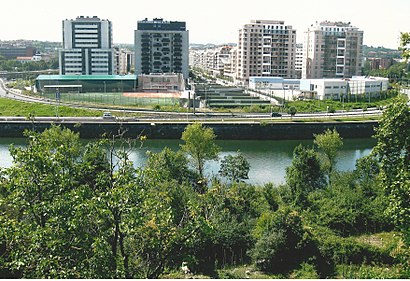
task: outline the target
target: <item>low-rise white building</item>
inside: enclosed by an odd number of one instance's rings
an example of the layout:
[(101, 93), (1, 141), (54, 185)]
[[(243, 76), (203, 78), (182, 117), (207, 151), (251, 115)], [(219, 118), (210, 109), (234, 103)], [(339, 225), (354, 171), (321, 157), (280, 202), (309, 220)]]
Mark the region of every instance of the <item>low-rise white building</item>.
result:
[(345, 98), (349, 95), (367, 95), (374, 96), (379, 94), (382, 92), (387, 91), (388, 87), (388, 78), (374, 77), (355, 76), (348, 79), (302, 79), (300, 83), (300, 89), (302, 93), (309, 93), (314, 98), (322, 100), (327, 99), (339, 99), (344, 96)]
[(249, 88), (272, 97), (277, 97), (288, 100), (292, 100), (300, 95), (300, 90), (299, 92), (300, 84), (300, 79), (288, 79), (280, 77), (262, 77), (256, 76), (258, 77), (249, 77)]

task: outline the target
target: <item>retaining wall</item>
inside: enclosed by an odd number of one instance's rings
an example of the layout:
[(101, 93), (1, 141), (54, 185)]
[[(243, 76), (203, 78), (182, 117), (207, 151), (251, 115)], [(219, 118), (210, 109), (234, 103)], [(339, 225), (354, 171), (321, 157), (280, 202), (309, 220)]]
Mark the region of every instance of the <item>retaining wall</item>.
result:
[[(378, 124), (377, 122), (338, 122), (302, 123), (293, 122), (289, 123), (274, 123), (270, 124), (260, 123), (230, 123), (226, 122), (214, 123), (209, 123), (203, 122), (204, 125), (213, 129), (218, 139), (235, 140), (286, 140), (313, 139), (313, 135), (321, 133), (327, 129), (331, 129), (335, 128), (343, 138), (365, 138), (373, 135)], [(150, 139), (180, 139), (183, 131), (189, 123), (185, 122), (175, 123), (165, 123), (157, 122), (153, 123), (143, 122), (115, 123), (59, 122), (53, 124), (61, 125), (79, 133), (81, 138), (89, 139), (92, 138), (98, 138), (105, 134), (108, 135), (116, 135), (120, 132), (124, 132), (124, 137), (131, 138), (135, 138), (141, 135), (145, 135)], [(24, 130), (31, 130), (42, 131), (51, 126), (52, 122), (26, 121), (16, 121), (12, 122), (0, 122), (0, 137), (23, 137)]]

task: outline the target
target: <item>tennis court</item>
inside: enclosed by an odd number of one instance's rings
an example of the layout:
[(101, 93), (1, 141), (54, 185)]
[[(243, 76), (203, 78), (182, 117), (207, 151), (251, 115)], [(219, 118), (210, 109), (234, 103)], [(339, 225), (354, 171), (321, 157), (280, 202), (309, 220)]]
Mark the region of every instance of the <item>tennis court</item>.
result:
[[(121, 93), (117, 92), (113, 93), (89, 93), (69, 92), (67, 93), (60, 93), (60, 100), (64, 102), (86, 104), (116, 105), (123, 106), (145, 106), (160, 105), (164, 106), (173, 105), (178, 105), (181, 93), (175, 92), (131, 92)], [(44, 97), (51, 99), (56, 99), (55, 94), (49, 93), (45, 93)]]

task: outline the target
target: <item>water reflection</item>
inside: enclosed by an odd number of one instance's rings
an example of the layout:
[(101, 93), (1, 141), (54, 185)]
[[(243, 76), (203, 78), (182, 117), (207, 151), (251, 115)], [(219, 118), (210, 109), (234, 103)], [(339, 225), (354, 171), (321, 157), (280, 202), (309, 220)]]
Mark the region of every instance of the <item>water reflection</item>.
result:
[[(249, 182), (255, 184), (263, 184), (269, 182), (277, 184), (284, 182), (286, 168), (291, 164), (293, 150), (299, 143), (312, 146), (313, 141), (217, 141), (218, 145), (222, 147), (222, 151), (220, 154), (220, 159), (229, 154), (233, 154), (240, 150), (250, 163)], [(346, 139), (344, 144), (338, 155), (336, 166), (337, 169), (342, 171), (353, 170), (355, 166), (356, 160), (369, 154), (375, 144), (374, 139)], [(147, 158), (146, 151), (159, 152), (166, 146), (176, 151), (182, 142), (178, 140), (149, 140), (145, 142), (143, 147), (134, 149), (130, 157), (137, 167), (142, 167), (146, 162)], [(8, 167), (12, 165), (12, 159), (9, 153), (9, 145), (13, 143), (17, 146), (23, 146), (27, 143), (25, 139), (20, 139), (0, 138), (0, 166), (4, 167)], [(220, 166), (219, 161), (209, 161), (206, 167), (208, 176), (217, 174)]]

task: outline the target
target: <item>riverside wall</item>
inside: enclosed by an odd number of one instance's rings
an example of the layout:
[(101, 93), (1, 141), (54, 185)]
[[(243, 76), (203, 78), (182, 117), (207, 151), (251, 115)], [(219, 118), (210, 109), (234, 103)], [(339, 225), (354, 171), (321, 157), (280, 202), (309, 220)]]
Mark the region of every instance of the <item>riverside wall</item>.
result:
[[(306, 122), (268, 123), (234, 123), (227, 122), (211, 123), (203, 122), (204, 126), (212, 128), (217, 136), (219, 140), (292, 140), (313, 139), (314, 134), (322, 133), (327, 129), (331, 129), (335, 128), (343, 138), (365, 138), (373, 136), (378, 123), (374, 121), (367, 122)], [(88, 139), (99, 138), (103, 136), (109, 136), (118, 135), (121, 131), (124, 137), (129, 138), (136, 138), (142, 135), (150, 139), (180, 139), (185, 127), (191, 123), (185, 122), (157, 122), (153, 123), (149, 122), (127, 122), (123, 123), (115, 122), (90, 123), (86, 122), (39, 122), (35, 121), (28, 121), (0, 122), (0, 137), (23, 137), (24, 130), (34, 130), (40, 132), (51, 127), (52, 124), (60, 125), (79, 133), (81, 138)]]

